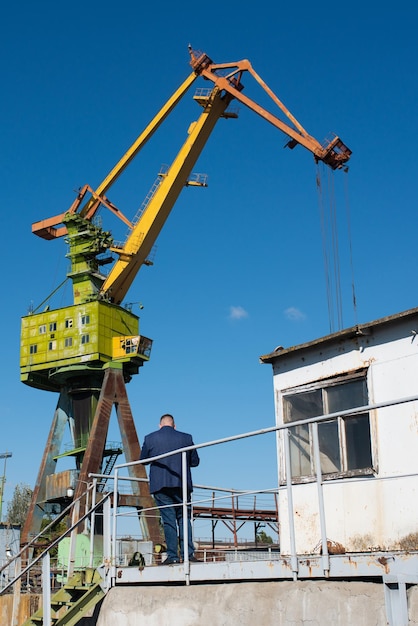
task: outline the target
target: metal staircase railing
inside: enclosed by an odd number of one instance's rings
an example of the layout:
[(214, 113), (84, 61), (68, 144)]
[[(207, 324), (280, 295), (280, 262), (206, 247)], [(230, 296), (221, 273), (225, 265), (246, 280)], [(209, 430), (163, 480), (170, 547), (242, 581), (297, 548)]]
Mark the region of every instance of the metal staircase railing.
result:
[[(22, 579), (42, 564), (42, 606), (26, 620), (22, 626), (75, 626), (105, 595), (110, 585), (106, 576), (106, 568), (93, 566), (93, 548), (90, 554), (89, 565), (79, 566), (75, 564), (75, 548), (79, 529), (83, 527), (88, 518), (90, 522), (90, 546), (94, 546), (95, 524), (95, 516), (99, 510), (103, 508), (103, 517), (108, 520), (110, 516), (110, 501), (113, 493), (102, 494), (100, 500), (96, 501), (97, 482), (95, 478), (93, 482), (83, 494), (62, 511), (60, 515), (55, 519), (4, 565), (0, 569), (0, 573), (14, 563), (16, 574), (14, 579), (9, 581), (0, 591), (1, 596), (15, 585), (19, 586)], [(51, 550), (57, 547), (60, 542), (70, 536), (67, 567), (63, 569), (62, 586), (51, 596), (51, 578), (50, 555)], [(26, 567), (21, 567), (22, 557), (32, 553), (38, 539), (56, 523), (71, 512), (72, 518), (71, 526), (60, 536), (53, 541), (38, 555), (30, 561)], [(91, 506), (81, 515), (79, 515), (81, 500), (89, 501), (87, 496), (90, 490), (93, 494)], [(109, 558), (107, 543), (103, 537), (103, 555), (102, 564), (106, 562)]]

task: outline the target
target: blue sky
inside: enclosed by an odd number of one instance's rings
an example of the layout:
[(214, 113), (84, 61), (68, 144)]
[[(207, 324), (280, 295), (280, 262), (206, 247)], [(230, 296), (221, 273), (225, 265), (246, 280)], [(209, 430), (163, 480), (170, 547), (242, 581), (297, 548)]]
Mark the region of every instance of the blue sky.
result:
[[(416, 28), (418, 8), (412, 3), (385, 4), (324, 2), (192, 3), (111, 1), (24, 2), (3, 7), (0, 36), (2, 50), (1, 147), (3, 273), (6, 287), (1, 310), (3, 358), (2, 379), (3, 396), (1, 450), (14, 454), (8, 461), (4, 511), (16, 483), (34, 484), (58, 396), (25, 387), (19, 380), (20, 317), (43, 301), (66, 276), (65, 242), (48, 242), (31, 235), (31, 223), (61, 212), (71, 205), (75, 190), (86, 183), (95, 188), (190, 71), (187, 45), (204, 51), (217, 63), (247, 59), (306, 129), (320, 141), (335, 131), (353, 151), (348, 174), (334, 173), (344, 328), (415, 307), (416, 228), (417, 62)], [(285, 136), (241, 105), (238, 120), (220, 120), (194, 170), (209, 174), (208, 189), (184, 189), (157, 242), (153, 267), (140, 270), (127, 299), (141, 304), (141, 332), (154, 340), (152, 359), (127, 387), (140, 439), (156, 426), (162, 412), (173, 412), (179, 429), (193, 433), (196, 444), (275, 425), (271, 366), (259, 364), (259, 357), (279, 345), (290, 346), (320, 337), (330, 331), (320, 214), (313, 158), (305, 149), (284, 150)], [(171, 162), (183, 142), (189, 125), (199, 114), (192, 91), (108, 195), (125, 214), (132, 217), (151, 187), (161, 164)], [(266, 488), (275, 486), (274, 441), (271, 437), (204, 452), (194, 480), (201, 484), (241, 488)], [(258, 87), (248, 78), (245, 82), (245, 95), (258, 100)], [(120, 226), (103, 214), (116, 239)], [(353, 275), (357, 302), (356, 311), (352, 302)]]

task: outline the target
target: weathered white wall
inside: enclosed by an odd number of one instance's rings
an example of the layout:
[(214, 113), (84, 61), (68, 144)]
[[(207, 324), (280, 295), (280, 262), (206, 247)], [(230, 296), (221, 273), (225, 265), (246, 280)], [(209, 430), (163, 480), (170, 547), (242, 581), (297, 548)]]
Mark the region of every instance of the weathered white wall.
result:
[[(383, 585), (375, 583), (352, 582), (302, 581), (294, 582), (282, 581), (281, 582), (235, 583), (211, 585), (158, 587), (114, 587), (106, 596), (100, 611), (97, 626), (184, 626), (340, 626), (387, 626)], [(409, 626), (418, 626), (418, 590), (414, 587), (409, 590)]]
[[(326, 481), (323, 489), (326, 514), (326, 530), (327, 538), (342, 544), (347, 551), (418, 549), (418, 535), (416, 523), (418, 516), (418, 403), (414, 402), (381, 409), (371, 412), (372, 439), (377, 472), (375, 476), (361, 478), (353, 482), (341, 480)], [(370, 405), (418, 395), (418, 340), (413, 332), (415, 319), (401, 318), (388, 324), (372, 326), (370, 334), (356, 337), (337, 337), (335, 341), (317, 342), (307, 349), (295, 350), (278, 357), (273, 366), (277, 424), (283, 424), (281, 393), (289, 389), (366, 367)], [(295, 522), (296, 548), (299, 553), (311, 553), (321, 539), (316, 482), (293, 486), (293, 509)], [(279, 500), (279, 511), (282, 554), (291, 553), (287, 493), (281, 490)], [(284, 479), (283, 448), (280, 452), (281, 478)]]

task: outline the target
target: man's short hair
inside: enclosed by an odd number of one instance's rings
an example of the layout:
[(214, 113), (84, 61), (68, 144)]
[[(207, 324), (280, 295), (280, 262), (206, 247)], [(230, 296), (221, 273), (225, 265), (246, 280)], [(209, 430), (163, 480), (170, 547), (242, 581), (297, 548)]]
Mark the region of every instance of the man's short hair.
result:
[(174, 426), (174, 417), (170, 414), (165, 414), (161, 416), (160, 420), (160, 424), (164, 422), (168, 422), (169, 420)]

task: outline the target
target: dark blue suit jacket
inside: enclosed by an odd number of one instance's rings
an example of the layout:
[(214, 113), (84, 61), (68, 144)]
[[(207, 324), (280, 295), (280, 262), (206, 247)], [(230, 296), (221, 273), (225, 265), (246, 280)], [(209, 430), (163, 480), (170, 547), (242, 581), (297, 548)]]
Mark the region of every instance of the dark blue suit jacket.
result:
[[(140, 458), (142, 460), (152, 457), (177, 449), (194, 445), (191, 434), (178, 431), (170, 426), (163, 426), (158, 430), (145, 436)], [(177, 454), (150, 463), (150, 493), (155, 493), (165, 488), (182, 488), (182, 454)], [(187, 457), (187, 480), (188, 492), (191, 493), (193, 488), (190, 468), (198, 466), (200, 461), (198, 454), (196, 450), (191, 450), (186, 453)]]

